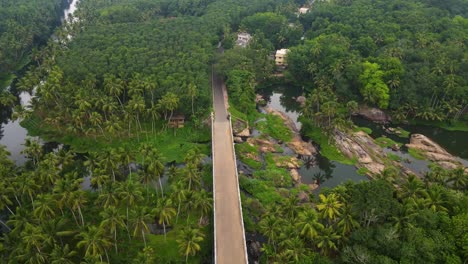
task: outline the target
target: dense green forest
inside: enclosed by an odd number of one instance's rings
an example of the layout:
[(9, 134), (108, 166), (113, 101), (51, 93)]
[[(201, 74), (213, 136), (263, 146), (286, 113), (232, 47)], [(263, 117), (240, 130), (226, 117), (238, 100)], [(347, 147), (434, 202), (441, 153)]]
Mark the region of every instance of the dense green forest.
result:
[(39, 0), (35, 1), (21, 0), (2, 0), (0, 3), (0, 87), (8, 85), (12, 74), (28, 63), (30, 59), (37, 56), (37, 50), (31, 53), (32, 48), (36, 47), (40, 44), (45, 44), (49, 38), (54, 28), (59, 24), (61, 15), (63, 15), (63, 9), (68, 4), (67, 0)]
[[(433, 0), (352, 0), (314, 1), (309, 13), (298, 16), (295, 12), (306, 1), (266, 0), (179, 0), (81, 0), (75, 18), (56, 30), (55, 38), (32, 56), (32, 67), (17, 84), (18, 89), (35, 93), (31, 109), (16, 107), (16, 116), (22, 117), (30, 132), (71, 145), (71, 150), (46, 151), (37, 141), (27, 140), (24, 152), (30, 160), (23, 166), (15, 166), (4, 149), (0, 149), (0, 199), (1, 223), (0, 256), (9, 263), (210, 263), (212, 259), (212, 170), (202, 160), (208, 153), (209, 132), (205, 124), (212, 106), (210, 86), (212, 66), (227, 82), (232, 114), (238, 112), (250, 122), (257, 116), (255, 96), (259, 86), (277, 78), (272, 55), (277, 48), (289, 48), (288, 67), (280, 75), (290, 84), (302, 88), (307, 99), (302, 112), (303, 123), (317, 128), (331, 138), (335, 130), (351, 126), (350, 114), (363, 104), (390, 110), (395, 120), (417, 119), (447, 121), (465, 121), (468, 98), (467, 30), (468, 2), (464, 0), (439, 1)], [(468, 257), (468, 217), (467, 174), (461, 169), (447, 171), (435, 166), (424, 177), (406, 177), (388, 169), (374, 180), (362, 183), (348, 183), (299, 200), (298, 195), (304, 186), (293, 187), (292, 179), (282, 177), (288, 173), (267, 155), (266, 169), (254, 172), (252, 178), (240, 176), (246, 230), (263, 239), (261, 263), (463, 263)], [(45, 42), (50, 33), (61, 3), (40, 4), (46, 9), (27, 9), (43, 1), (30, 1), (20, 6), (1, 3), (0, 8), (0, 69), (9, 73), (18, 67), (36, 42)], [(287, 142), (291, 136), (278, 119), (269, 116), (259, 126)], [(247, 31), (254, 36), (247, 48), (235, 47), (237, 32)], [(169, 130), (169, 119), (178, 114), (185, 114), (186, 128)], [(237, 149), (254, 147), (239, 143)], [(225, 51), (220, 53), (218, 47), (220, 41)]]
[(288, 58), (290, 78), (310, 91), (314, 89), (332, 89), (344, 102), (353, 100), (366, 103), (370, 105), (394, 110), (394, 117), (399, 120), (410, 118), (419, 118), (427, 120), (445, 120), (458, 119), (468, 103), (468, 65), (466, 61), (467, 55), (468, 5), (466, 1), (385, 1), (356, 0), (348, 1), (317, 2), (309, 13), (299, 18), (305, 29), (305, 42), (301, 45), (292, 47)]

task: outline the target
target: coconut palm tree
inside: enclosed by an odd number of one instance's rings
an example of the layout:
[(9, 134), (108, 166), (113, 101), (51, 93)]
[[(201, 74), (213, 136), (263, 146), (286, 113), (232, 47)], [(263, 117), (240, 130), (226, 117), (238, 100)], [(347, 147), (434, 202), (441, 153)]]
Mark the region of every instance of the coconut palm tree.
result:
[(465, 167), (460, 167), (458, 168), (453, 170), (449, 172), (448, 179), (448, 180), (452, 185), (454, 189), (461, 190), (466, 190), (468, 183), (468, 175), (465, 171)]
[(138, 237), (140, 236), (140, 234), (143, 239), (145, 247), (146, 247), (146, 239), (145, 234), (149, 232), (149, 228), (147, 224), (147, 223), (151, 221), (152, 217), (147, 207), (136, 207), (135, 210), (132, 210), (132, 216), (130, 220), (130, 221), (132, 228), (132, 233), (133, 237)]
[(276, 241), (279, 236), (281, 229), (280, 224), (281, 226), (281, 222), (276, 216), (272, 215), (266, 215), (268, 216), (262, 218), (259, 223), (259, 228), (260, 232), (268, 238), (268, 243), (275, 243)]
[(332, 227), (325, 227), (319, 234), (316, 239), (317, 243), (317, 247), (322, 250), (321, 251), (324, 255), (328, 256), (330, 255), (337, 250), (337, 244), (339, 240), (341, 237), (340, 235), (336, 234)]
[(73, 258), (77, 255), (77, 251), (71, 250), (68, 244), (64, 245), (63, 247), (56, 244), (53, 249), (50, 256), (51, 260), (51, 264), (73, 264), (77, 261)]
[(319, 195), (320, 199), (320, 204), (319, 202), (316, 206), (322, 218), (327, 219), (330, 221), (332, 221), (338, 216), (341, 214), (339, 210), (344, 205), (340, 202), (338, 194), (332, 193), (327, 196), (326, 196), (322, 194)]
[(74, 213), (75, 210), (79, 212), (78, 213), (80, 217), (82, 226), (84, 227), (85, 224), (84, 219), (81, 208), (88, 202), (88, 198), (86, 192), (82, 190), (78, 190), (73, 192), (72, 192), (70, 196), (70, 200), (71, 210), (74, 215)]
[(112, 244), (106, 234), (105, 229), (92, 225), (86, 226), (86, 230), (81, 231), (76, 237), (80, 241), (76, 244), (78, 248), (85, 248), (85, 258), (99, 258), (102, 263), (103, 261), (102, 257), (105, 253), (107, 259), (107, 263), (109, 263), (109, 259), (107, 249), (112, 246)]
[(179, 246), (179, 250), (185, 257), (186, 264), (188, 262), (188, 258), (190, 255), (192, 256), (196, 255), (197, 252), (201, 250), (200, 242), (204, 240), (204, 235), (199, 229), (195, 229), (190, 227), (185, 227), (187, 228), (182, 229), (178, 235), (178, 239), (176, 240)]
[(54, 207), (55, 203), (52, 199), (52, 195), (48, 194), (40, 194), (35, 201), (35, 208), (33, 212), (33, 215), (42, 222), (47, 221), (55, 216), (55, 212)]
[(425, 194), (424, 202), (425, 202), (426, 207), (430, 209), (435, 212), (438, 211), (449, 211), (446, 207), (447, 201), (446, 194), (446, 190), (441, 186), (436, 184), (430, 186)]
[(111, 207), (117, 207), (120, 203), (122, 201), (120, 197), (120, 193), (118, 190), (122, 184), (118, 182), (114, 183), (105, 185), (103, 189), (99, 195), (95, 203), (101, 206), (105, 209)]
[(160, 198), (162, 199), (158, 199), (156, 208), (153, 210), (153, 214), (158, 218), (158, 223), (163, 225), (165, 239), (166, 241), (166, 224), (169, 225), (172, 221), (173, 217), (177, 214), (175, 210), (172, 206), (172, 200), (168, 198)]
[(296, 225), (298, 229), (301, 236), (305, 238), (309, 241), (311, 241), (317, 236), (319, 231), (325, 227), (318, 221), (318, 217), (316, 212), (314, 209), (310, 209), (308, 208), (299, 214), (298, 221)]
[(100, 213), (101, 218), (103, 219), (100, 224), (100, 228), (107, 230), (110, 233), (114, 235), (114, 240), (115, 252), (118, 253), (118, 249), (117, 244), (118, 244), (117, 237), (117, 228), (120, 227), (126, 227), (125, 222), (124, 224), (124, 219), (117, 208), (113, 206), (109, 206), (108, 208), (104, 209), (105, 210)]
[(199, 211), (200, 209), (201, 215), (199, 220), (199, 224), (201, 224), (204, 217), (208, 215), (211, 211), (213, 204), (213, 200), (208, 194), (205, 190), (201, 190), (201, 191), (196, 193), (195, 196), (195, 206)]
[(149, 174), (152, 175), (152, 179), (158, 179), (161, 191), (162, 197), (164, 197), (163, 186), (162, 188), (161, 177), (163, 176), (164, 170), (164, 165), (162, 162), (163, 159), (159, 152), (155, 149), (153, 149), (145, 162), (146, 166), (147, 165), (146, 169)]
[(337, 223), (338, 227), (341, 229), (341, 233), (343, 236), (350, 233), (352, 231), (359, 228), (359, 223), (355, 219), (354, 213), (353, 213), (351, 204), (349, 203), (348, 203), (343, 206), (340, 211), (340, 215), (339, 219)]
[(178, 183), (177, 183), (175, 184), (174, 185), (174, 189), (172, 193), (171, 194), (171, 199), (178, 204), (177, 207), (176, 224), (177, 224), (180, 211), (181, 204), (186, 200), (186, 194), (187, 192), (182, 184)]
[(126, 207), (127, 223), (129, 220), (129, 208), (135, 206), (139, 201), (143, 200), (143, 198), (140, 185), (132, 180), (128, 179), (128, 180), (119, 186), (118, 186), (116, 190), (121, 200), (126, 202)]

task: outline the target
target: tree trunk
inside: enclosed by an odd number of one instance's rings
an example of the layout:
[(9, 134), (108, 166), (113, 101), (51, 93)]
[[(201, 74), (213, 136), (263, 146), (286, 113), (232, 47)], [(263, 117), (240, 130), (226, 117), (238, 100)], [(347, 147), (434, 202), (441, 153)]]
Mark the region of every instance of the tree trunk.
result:
[(81, 207), (79, 206), (78, 205), (78, 210), (81, 220), (83, 228), (84, 226), (85, 222), (84, 224), (84, 219), (81, 211)]
[(5, 223), (1, 220), (0, 219), (0, 223), (5, 226), (8, 230), (9, 231), (11, 231), (11, 227), (10, 229), (6, 224), (7, 223)]
[(159, 175), (158, 179), (161, 191), (162, 195), (162, 198), (164, 198), (163, 188), (162, 185), (161, 181), (161, 177)]
[(163, 222), (164, 236), (166, 242), (166, 232), (165, 221), (163, 221)]
[(180, 207), (181, 203), (179, 201), (178, 206), (178, 208), (176, 218), (176, 225), (178, 221), (178, 217), (180, 212)]
[(143, 229), (141, 230), (142, 234), (142, 235), (144, 242), (145, 248), (147, 246), (146, 241), (145, 235)]
[(117, 238), (117, 230), (114, 230), (114, 240), (115, 252), (118, 253)]

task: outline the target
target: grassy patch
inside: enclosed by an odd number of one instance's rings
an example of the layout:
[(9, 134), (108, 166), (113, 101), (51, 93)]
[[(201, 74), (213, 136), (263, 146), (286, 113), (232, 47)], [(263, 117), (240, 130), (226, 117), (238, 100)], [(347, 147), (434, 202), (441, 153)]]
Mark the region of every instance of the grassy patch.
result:
[(289, 142), (292, 138), (292, 133), (290, 129), (285, 125), (282, 119), (278, 116), (270, 114), (269, 114), (265, 116), (265, 121), (261, 121), (257, 123), (257, 128), (264, 134), (266, 134), (277, 140), (280, 140), (284, 142)]
[(287, 169), (282, 168), (267, 168), (269, 169), (256, 171), (253, 173), (253, 177), (257, 179), (260, 179), (264, 181), (266, 185), (274, 187), (290, 187), (293, 185), (291, 177)]
[(123, 135), (119, 137), (105, 138), (101, 135), (95, 137), (78, 136), (67, 133), (57, 131), (51, 127), (42, 125), (43, 123), (39, 118), (34, 116), (29, 119), (21, 121), (21, 125), (28, 130), (28, 135), (35, 136), (39, 136), (48, 141), (56, 141), (71, 146), (74, 152), (83, 153), (91, 151), (100, 151), (107, 148), (122, 147), (137, 151), (140, 145), (144, 143), (154, 146), (159, 150), (166, 161), (171, 161), (182, 162), (185, 155), (191, 148), (198, 147), (204, 155), (209, 155), (211, 152), (210, 146), (211, 138), (210, 128), (198, 129), (193, 128), (190, 122), (186, 122), (184, 128), (174, 129), (169, 129), (162, 131), (159, 127), (153, 134), (150, 129), (142, 132), (137, 136), (135, 131), (132, 131), (132, 136), (128, 137)]
[(380, 137), (375, 139), (376, 144), (383, 148), (387, 147), (389, 148), (394, 145), (397, 144), (395, 145), (401, 146), (401, 143), (396, 142), (391, 139), (387, 137)]
[(240, 177), (240, 188), (244, 190), (251, 195), (259, 200), (263, 206), (266, 206), (282, 200), (281, 194), (278, 194), (275, 188), (267, 185), (266, 183), (261, 180), (255, 179), (250, 179), (246, 177)]
[(246, 143), (239, 144), (235, 144), (235, 149), (239, 159), (244, 163), (253, 169), (261, 169), (263, 165), (261, 162), (255, 159), (259, 159), (258, 153), (258, 149), (254, 146), (252, 146), (245, 142)]
[(307, 136), (320, 145), (320, 153), (324, 156), (330, 160), (337, 161), (344, 164), (353, 165), (357, 162), (356, 161), (348, 158), (342, 154), (334, 144), (329, 142), (328, 137), (324, 134), (320, 128), (315, 127), (310, 124), (311, 121), (301, 120), (302, 125), (303, 123), (303, 128)]
[(249, 113), (245, 113), (241, 112), (234, 107), (235, 106), (230, 105), (228, 109), (229, 113), (230, 113), (232, 118), (238, 118), (248, 122), (249, 124), (253, 124), (254, 122), (257, 118), (259, 114), (257, 111), (250, 111)]
[(359, 175), (363, 175), (364, 176), (368, 174), (369, 172), (369, 170), (367, 168), (363, 167), (362, 167), (358, 169), (357, 172)]
[(387, 156), (390, 160), (395, 161), (401, 161), (401, 157), (395, 154), (391, 153), (387, 153)]
[(423, 160), (427, 159), (426, 158), (424, 154), (424, 151), (418, 149), (410, 148), (409, 147), (408, 152), (409, 154), (416, 159)]
[(355, 126), (357, 127), (354, 127), (353, 131), (355, 132), (362, 131), (369, 135), (373, 133), (371, 132), (373, 132), (371, 128), (365, 127), (361, 127)]
[(396, 129), (397, 132), (395, 133), (398, 137), (405, 138), (409, 138), (410, 134), (410, 132), (403, 129), (404, 128), (398, 127)]

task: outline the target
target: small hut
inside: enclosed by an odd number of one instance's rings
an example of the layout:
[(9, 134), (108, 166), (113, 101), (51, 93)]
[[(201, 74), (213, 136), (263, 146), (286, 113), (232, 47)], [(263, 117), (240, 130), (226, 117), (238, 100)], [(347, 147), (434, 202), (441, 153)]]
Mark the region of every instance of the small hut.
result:
[(172, 116), (169, 121), (169, 127), (172, 128), (182, 128), (184, 127), (185, 117), (183, 114), (178, 114), (173, 116)]

